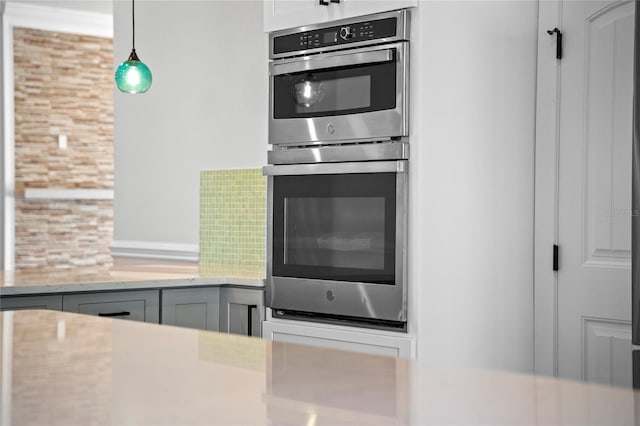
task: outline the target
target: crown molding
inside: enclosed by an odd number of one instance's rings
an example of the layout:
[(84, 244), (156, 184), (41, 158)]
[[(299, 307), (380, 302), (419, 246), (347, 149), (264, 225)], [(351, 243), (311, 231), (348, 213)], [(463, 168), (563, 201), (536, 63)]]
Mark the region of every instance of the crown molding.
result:
[(14, 27), (20, 27), (37, 29), (56, 32), (79, 34), (108, 38), (113, 38), (113, 16), (106, 14), (30, 4), (13, 2), (6, 2), (4, 13), (4, 24)]

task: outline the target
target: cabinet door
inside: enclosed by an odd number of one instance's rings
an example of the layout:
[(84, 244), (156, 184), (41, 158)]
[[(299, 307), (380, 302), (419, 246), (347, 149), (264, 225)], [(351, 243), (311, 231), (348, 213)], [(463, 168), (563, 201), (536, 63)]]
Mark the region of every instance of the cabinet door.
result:
[(342, 9), (341, 13), (343, 18), (348, 18), (376, 13), (412, 7), (416, 7), (418, 4), (418, 0), (386, 0), (382, 1), (360, 0), (341, 0), (340, 4)]
[(381, 334), (365, 331), (353, 331), (321, 324), (307, 323), (312, 325), (286, 323), (271, 321), (264, 321), (263, 326), (263, 335), (265, 339), (280, 342), (291, 343), (364, 353), (407, 358), (412, 358), (414, 342), (410, 336), (392, 336), (387, 333)]
[(143, 291), (126, 291), (72, 294), (63, 296), (63, 310), (67, 312), (73, 312), (106, 317), (125, 319), (154, 323), (159, 323), (159, 290), (145, 290)]
[(251, 336), (262, 336), (261, 325), (264, 319), (264, 289), (244, 289), (223, 287), (221, 290), (220, 299), (220, 330), (230, 333)]
[(338, 3), (333, 3), (328, 0), (329, 4), (325, 6), (320, 4), (319, 0), (264, 0), (264, 31), (271, 31), (302, 26), (375, 13), (417, 6), (417, 0), (386, 0), (382, 1), (360, 0), (342, 0)]
[(161, 323), (170, 325), (215, 331), (219, 331), (219, 317), (220, 289), (216, 287), (214, 288), (198, 288), (170, 289), (162, 290), (162, 318)]
[(339, 19), (339, 9), (332, 4), (330, 6), (323, 6), (319, 4), (319, 0), (264, 0), (264, 8), (263, 19), (265, 32), (294, 27), (315, 23), (320, 23), (335, 19)]
[(58, 295), (36, 295), (32, 296), (23, 296), (9, 297), (5, 296), (0, 299), (0, 311), (7, 310), (36, 309), (45, 309), (62, 311), (62, 296)]

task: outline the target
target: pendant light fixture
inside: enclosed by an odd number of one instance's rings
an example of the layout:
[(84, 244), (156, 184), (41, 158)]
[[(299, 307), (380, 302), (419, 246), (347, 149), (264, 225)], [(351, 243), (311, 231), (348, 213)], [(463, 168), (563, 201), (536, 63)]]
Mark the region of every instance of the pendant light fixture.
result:
[(126, 93), (143, 93), (147, 91), (151, 85), (152, 81), (152, 75), (149, 69), (138, 57), (135, 50), (135, 11), (134, 7), (135, 0), (132, 0), (132, 50), (127, 60), (119, 65), (115, 73), (115, 81), (119, 90)]

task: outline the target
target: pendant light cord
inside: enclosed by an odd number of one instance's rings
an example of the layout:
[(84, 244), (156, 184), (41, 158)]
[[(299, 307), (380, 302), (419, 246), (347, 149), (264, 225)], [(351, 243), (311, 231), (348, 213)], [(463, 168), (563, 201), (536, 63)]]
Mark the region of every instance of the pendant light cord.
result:
[(132, 0), (132, 49), (135, 50), (135, 0)]

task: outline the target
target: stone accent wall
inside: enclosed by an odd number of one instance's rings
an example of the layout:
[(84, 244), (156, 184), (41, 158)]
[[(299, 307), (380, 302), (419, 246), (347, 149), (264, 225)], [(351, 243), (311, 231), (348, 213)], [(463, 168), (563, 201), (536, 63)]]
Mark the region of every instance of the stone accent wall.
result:
[(41, 268), (45, 267), (68, 268), (79, 266), (110, 266), (113, 264), (110, 250), (113, 232), (113, 202), (109, 200), (67, 200), (31, 201), (16, 199), (16, 268)]
[[(113, 201), (89, 201), (67, 200), (35, 201), (21, 199), (20, 194), (27, 188), (72, 189), (113, 189), (113, 43), (111, 39), (22, 28), (14, 28), (16, 230), (16, 268), (69, 267), (76, 265), (111, 265), (110, 248), (113, 236)], [(67, 149), (58, 148), (58, 135), (67, 135)]]

